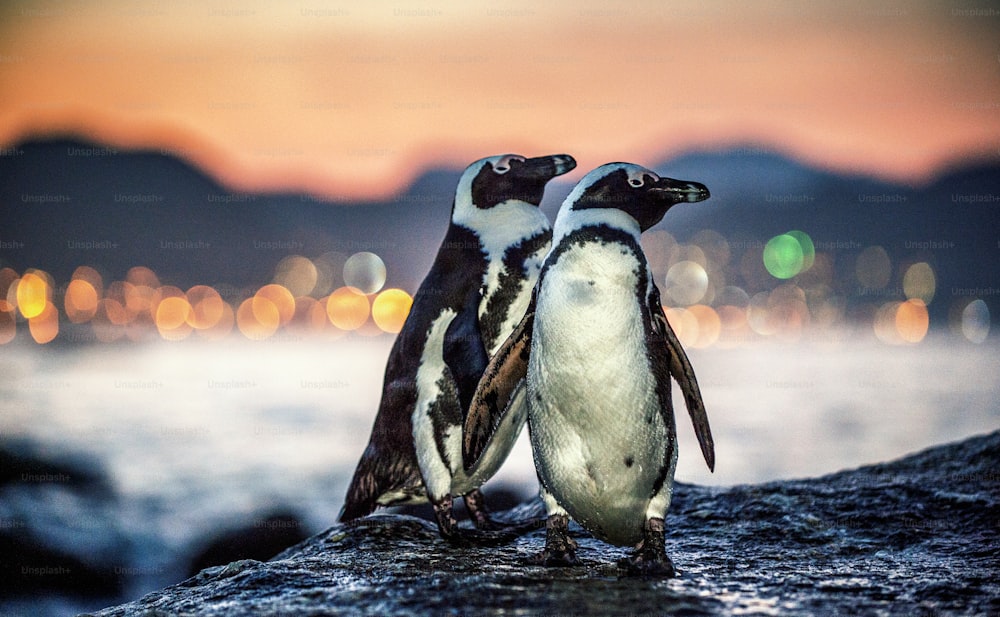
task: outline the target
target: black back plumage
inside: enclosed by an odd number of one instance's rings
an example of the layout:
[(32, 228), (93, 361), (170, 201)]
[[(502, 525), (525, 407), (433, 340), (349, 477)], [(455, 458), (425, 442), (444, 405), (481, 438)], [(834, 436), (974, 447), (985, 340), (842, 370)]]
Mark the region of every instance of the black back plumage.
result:
[(472, 230), (452, 223), (431, 268), (415, 295), (412, 309), (391, 350), (384, 375), (382, 397), (370, 440), (350, 484), (340, 520), (352, 520), (369, 514), (377, 508), (379, 497), (388, 492), (399, 491), (416, 496), (424, 493), (412, 435), (399, 427), (411, 425), (410, 415), (417, 402), (417, 372), (431, 326), (442, 312), (449, 309), (459, 313), (447, 331), (445, 344), (449, 354), (459, 354), (469, 362), (463, 366), (456, 362), (456, 382), (460, 385), (459, 400), (470, 400), (487, 361), (485, 348), (477, 335), (478, 325), (476, 318), (478, 299), (487, 261), (478, 237)]

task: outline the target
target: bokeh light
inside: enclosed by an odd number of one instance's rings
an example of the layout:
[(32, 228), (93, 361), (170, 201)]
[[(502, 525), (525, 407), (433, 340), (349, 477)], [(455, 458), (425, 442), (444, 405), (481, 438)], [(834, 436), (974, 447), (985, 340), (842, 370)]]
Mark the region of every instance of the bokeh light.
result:
[(936, 281), (933, 269), (927, 262), (919, 262), (910, 266), (906, 271), (903, 278), (903, 287), (904, 293), (908, 299), (920, 299), (925, 305), (930, 304), (935, 295), (936, 287)]
[(376, 325), (383, 331), (389, 333), (398, 333), (402, 328), (413, 302), (412, 297), (406, 292), (400, 289), (386, 289), (375, 298), (371, 309), (372, 317)]
[(668, 322), (680, 342), (684, 346), (693, 346), (699, 339), (700, 332), (698, 318), (687, 309), (678, 307), (669, 308), (665, 307), (664, 312)]
[(154, 288), (160, 287), (161, 283), (157, 275), (150, 268), (143, 266), (137, 266), (129, 269), (126, 276), (125, 281), (133, 285)]
[(59, 317), (57, 308), (52, 303), (47, 301), (40, 312), (36, 315), (28, 319), (30, 334), (37, 344), (45, 344), (55, 339), (59, 331)]
[(197, 285), (190, 288), (186, 294), (191, 307), (187, 319), (187, 323), (194, 328), (200, 330), (212, 329), (223, 317), (226, 304), (218, 292), (214, 288), (204, 285)]
[[(235, 313), (232, 307), (229, 303), (222, 301), (218, 320), (204, 328), (196, 328), (195, 332), (198, 337), (211, 341), (220, 340), (228, 336), (233, 329), (235, 324)], [(197, 309), (194, 309), (191, 314), (197, 313)]]
[[(938, 326), (930, 320), (929, 306), (938, 294), (938, 275), (926, 251), (891, 256), (883, 246), (868, 246), (856, 254), (826, 250), (818, 251), (808, 233), (796, 229), (764, 241), (738, 234), (733, 240), (712, 229), (702, 229), (683, 242), (664, 230), (652, 230), (641, 238), (654, 279), (660, 281), (665, 312), (683, 344), (692, 348), (727, 347), (769, 338), (795, 342), (812, 332), (854, 327), (858, 324), (870, 325), (878, 341), (894, 345), (920, 343)], [(49, 342), (60, 334), (60, 319), (75, 325), (68, 330), (75, 335), (83, 325), (89, 328), (98, 342), (180, 340), (194, 335), (214, 342), (238, 331), (251, 340), (268, 339), (283, 330), (301, 337), (367, 337), (399, 333), (414, 302), (408, 290), (385, 287), (388, 269), (380, 256), (372, 252), (342, 253), (333, 250), (314, 258), (289, 254), (277, 263), (272, 281), (253, 291), (220, 283), (217, 288), (200, 284), (186, 290), (161, 282), (158, 274), (146, 266), (131, 267), (120, 280), (107, 279), (94, 266), (80, 265), (63, 287), (43, 270), (28, 268), (22, 274), (10, 267), (0, 267), (0, 345), (17, 339), (24, 321), (33, 341)], [(986, 301), (953, 292), (946, 323), (956, 337), (980, 344), (988, 338), (991, 315)]]
[(16, 295), (17, 305), (22, 316), (29, 319), (39, 316), (45, 311), (51, 295), (51, 288), (45, 275), (39, 271), (29, 271), (19, 280), (16, 286)]
[(926, 306), (921, 299), (911, 299), (899, 304), (895, 312), (895, 324), (898, 335), (904, 342), (917, 343), (923, 340), (927, 333), (929, 325), (929, 318)]
[(706, 305), (701, 304), (697, 304), (687, 308), (688, 313), (694, 317), (698, 325), (697, 334), (690, 346), (696, 348), (705, 348), (714, 344), (719, 338), (721, 331), (721, 319), (714, 309)]
[(971, 342), (978, 344), (983, 343), (988, 336), (990, 329), (990, 313), (989, 308), (983, 299), (975, 299), (968, 303), (961, 312), (961, 331), (964, 337)]
[(123, 287), (125, 300), (124, 305), (130, 316), (131, 320), (148, 317), (152, 319), (154, 316), (155, 307), (158, 303), (160, 299), (158, 280), (156, 287), (144, 284), (137, 285), (129, 281), (125, 281)]
[(107, 297), (99, 302), (97, 311), (91, 323), (94, 334), (98, 341), (106, 343), (120, 339), (124, 334), (124, 325), (128, 323), (128, 315), (126, 309), (117, 299)]
[(889, 282), (891, 275), (891, 261), (885, 249), (880, 246), (868, 246), (857, 256), (855, 267), (855, 273), (858, 281), (862, 288), (873, 289), (883, 289)]
[(370, 306), (367, 296), (361, 293), (354, 287), (341, 287), (334, 291), (327, 300), (326, 309), (328, 317), (331, 323), (342, 330), (352, 331), (361, 328), (369, 318)]
[(295, 312), (293, 317), (287, 327), (312, 334), (324, 333), (327, 329), (329, 322), (324, 303), (308, 296), (300, 296), (295, 299)]
[(306, 257), (299, 255), (291, 255), (282, 259), (276, 267), (273, 282), (285, 288), (295, 297), (306, 296), (312, 293), (317, 284), (319, 273), (315, 264)]
[(83, 280), (89, 283), (98, 293), (98, 295), (102, 295), (104, 285), (102, 276), (97, 270), (92, 267), (83, 265), (76, 268), (71, 276), (71, 280)]
[(705, 269), (700, 263), (685, 260), (677, 263), (670, 267), (666, 276), (666, 286), (665, 293), (674, 303), (685, 306), (700, 302), (705, 296), (709, 283), (709, 279)]
[(796, 239), (800, 246), (803, 259), (802, 266), (800, 272), (808, 271), (814, 264), (816, 254), (815, 247), (811, 237), (805, 232), (798, 230), (792, 230), (786, 234)]
[(254, 296), (243, 301), (236, 312), (236, 324), (241, 333), (247, 338), (253, 340), (263, 340), (273, 335), (277, 330), (280, 324), (280, 315), (277, 306), (266, 297), (262, 296)]
[(896, 325), (896, 314), (901, 302), (896, 301), (892, 301), (881, 304), (875, 314), (873, 325), (874, 331), (877, 338), (881, 341), (888, 344), (901, 344), (903, 340)]
[(269, 284), (259, 289), (253, 299), (253, 309), (256, 314), (259, 305), (260, 314), (256, 315), (257, 319), (263, 323), (271, 320), (271, 306), (277, 311), (278, 319), (278, 326), (288, 323), (295, 314), (295, 299), (291, 292), (280, 284)]
[(72, 280), (67, 287), (64, 299), (64, 307), (66, 315), (71, 322), (77, 324), (89, 322), (96, 315), (99, 298), (98, 292), (90, 282), (81, 278)]
[(317, 279), (311, 294), (315, 298), (324, 297), (343, 284), (343, 272), (348, 256), (340, 252), (330, 251), (323, 254), (312, 260), (317, 272)]
[(368, 252), (358, 252), (349, 257), (343, 266), (343, 277), (346, 285), (357, 289), (365, 294), (372, 294), (378, 292), (385, 284), (387, 272), (386, 267), (382, 259), (374, 253)]
[(770, 239), (764, 247), (762, 257), (765, 268), (774, 277), (780, 279), (789, 279), (801, 272), (804, 266), (804, 259), (802, 246), (795, 236), (788, 234), (781, 234)]

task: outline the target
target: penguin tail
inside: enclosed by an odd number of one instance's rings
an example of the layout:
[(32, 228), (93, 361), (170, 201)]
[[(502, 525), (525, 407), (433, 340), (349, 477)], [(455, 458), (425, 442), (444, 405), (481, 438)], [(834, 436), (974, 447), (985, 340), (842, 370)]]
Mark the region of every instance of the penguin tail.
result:
[(339, 522), (346, 522), (369, 515), (381, 506), (399, 505), (426, 502), (426, 492), (416, 461), (402, 453), (380, 454), (370, 446), (366, 451), (359, 462), (345, 497), (345, 501), (338, 518)]
[(381, 493), (378, 486), (376, 458), (368, 456), (369, 452), (366, 450), (355, 471), (345, 497), (345, 501), (338, 518), (341, 523), (357, 519), (372, 513), (378, 506), (378, 499)]

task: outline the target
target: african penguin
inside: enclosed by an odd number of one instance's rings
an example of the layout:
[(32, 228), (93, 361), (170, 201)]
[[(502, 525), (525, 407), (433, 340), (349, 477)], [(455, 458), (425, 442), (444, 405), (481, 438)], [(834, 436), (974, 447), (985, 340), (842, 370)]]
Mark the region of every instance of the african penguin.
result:
[(671, 397), (671, 376), (680, 384), (707, 465), (714, 470), (714, 446), (700, 391), (688, 358), (668, 323), (639, 240), (641, 233), (659, 222), (670, 207), (678, 203), (702, 201), (710, 196), (706, 187), (698, 183), (669, 179), (634, 164), (610, 163), (588, 173), (565, 199), (556, 219), (552, 249), (545, 260), (526, 316), (492, 359), (478, 387), (467, 418), (463, 454), (466, 464), (474, 468), (493, 432), (506, 415), (524, 413), (517, 406), (526, 406), (533, 454), (548, 518), (545, 550), (537, 560), (549, 566), (576, 563), (575, 543), (566, 533), (570, 516), (603, 542), (637, 547), (624, 566), (633, 571), (671, 576), (674, 568), (664, 549), (663, 522), (671, 497), (678, 448)]
[(491, 526), (479, 487), (500, 468), (524, 424), (524, 415), (512, 414), (477, 466), (466, 469), (462, 463), (462, 426), (473, 392), (490, 357), (522, 318), (544, 257), (551, 244), (551, 226), (539, 207), (547, 181), (576, 167), (575, 159), (565, 154), (530, 158), (509, 154), (480, 159), (469, 166), (460, 177), (452, 207), (451, 222), (431, 268), (414, 297), (412, 308), (393, 346), (385, 369), (382, 397), (371, 435), (349, 487), (339, 519), (346, 522), (366, 515), (381, 506), (431, 502), (442, 538), (464, 542), (452, 514), (453, 496), (462, 496), (477, 527)]

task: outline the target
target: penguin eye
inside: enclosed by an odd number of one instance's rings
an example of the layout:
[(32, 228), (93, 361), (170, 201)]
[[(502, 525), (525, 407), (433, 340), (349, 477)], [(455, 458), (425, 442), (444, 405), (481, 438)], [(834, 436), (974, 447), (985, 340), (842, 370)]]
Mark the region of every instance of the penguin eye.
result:
[(523, 157), (516, 155), (507, 155), (502, 158), (493, 166), (494, 172), (501, 175), (511, 170), (511, 162), (515, 160), (522, 162), (526, 159)]
[(648, 181), (650, 184), (654, 184), (660, 179), (657, 175), (647, 170), (646, 170), (640, 172), (629, 174), (628, 184), (635, 188), (643, 187)]

